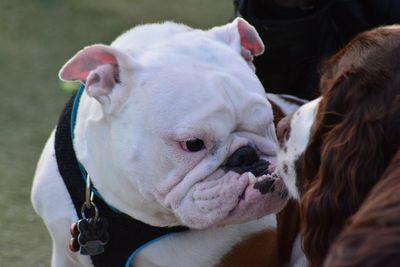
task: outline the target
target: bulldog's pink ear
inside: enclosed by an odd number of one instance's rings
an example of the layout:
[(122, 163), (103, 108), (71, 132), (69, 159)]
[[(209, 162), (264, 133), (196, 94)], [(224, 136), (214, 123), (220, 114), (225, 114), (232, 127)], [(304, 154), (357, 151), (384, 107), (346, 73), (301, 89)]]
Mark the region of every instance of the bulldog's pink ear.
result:
[(237, 22), (236, 23), (237, 28), (240, 36), (240, 42), (242, 47), (250, 52), (252, 56), (256, 56), (261, 55), (264, 51), (264, 45), (260, 37), (255, 28), (251, 25), (245, 20), (241, 18), (236, 18), (234, 22), (233, 23)]
[(242, 56), (246, 61), (251, 62), (254, 56), (261, 55), (264, 51), (264, 45), (262, 41), (255, 28), (251, 25), (245, 20), (241, 18), (237, 18), (229, 24), (223, 26), (217, 27), (212, 28), (210, 31), (214, 34), (220, 39), (240, 52)]
[(87, 47), (80, 51), (65, 64), (60, 71), (59, 74), (60, 79), (66, 81), (80, 81), (84, 83), (88, 94), (96, 99), (103, 104), (110, 101), (109, 96), (117, 84), (120, 83), (120, 67), (121, 63), (126, 63), (128, 55), (126, 55), (122, 52), (109, 46), (97, 44)]

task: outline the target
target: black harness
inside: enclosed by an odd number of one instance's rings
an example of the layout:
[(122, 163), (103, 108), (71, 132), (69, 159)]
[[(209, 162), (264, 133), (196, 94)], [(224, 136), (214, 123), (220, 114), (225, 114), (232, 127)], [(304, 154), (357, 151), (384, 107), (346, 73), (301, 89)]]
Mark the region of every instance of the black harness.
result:
[[(91, 257), (93, 263), (95, 267), (125, 266), (129, 265), (138, 248), (139, 248), (149, 241), (153, 241), (167, 234), (188, 230), (186, 227), (157, 227), (146, 224), (131, 217), (123, 213), (117, 212), (111, 208), (99, 197), (95, 195), (93, 202), (95, 202), (101, 217), (105, 217), (108, 221), (109, 242), (105, 246), (103, 253)], [(80, 219), (82, 218), (81, 212), (81, 208), (85, 200), (85, 182), (82, 176), (72, 143), (70, 130), (71, 113), (74, 101), (73, 96), (66, 105), (60, 117), (55, 136), (55, 153), (59, 171), (67, 188), (72, 200), (77, 214)]]

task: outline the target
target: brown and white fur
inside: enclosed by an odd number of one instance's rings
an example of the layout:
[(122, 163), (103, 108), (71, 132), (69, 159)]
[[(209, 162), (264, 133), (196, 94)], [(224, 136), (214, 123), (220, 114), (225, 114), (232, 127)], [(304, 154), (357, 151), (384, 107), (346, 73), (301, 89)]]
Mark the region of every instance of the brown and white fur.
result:
[[(324, 263), (324, 267), (368, 267), (376, 266), (395, 267), (399, 265), (400, 259), (400, 176), (400, 151), (399, 149), (384, 173), (368, 195), (368, 196), (354, 216), (349, 219), (342, 233), (332, 246), (327, 258)], [(347, 253), (347, 251), (352, 251), (352, 253)]]
[[(321, 97), (304, 105), (292, 115), (282, 120), (277, 129), (280, 148), (277, 171), (282, 175), (291, 195), (301, 202), (301, 211), (303, 248), (311, 267), (322, 266), (331, 245), (343, 229), (346, 223), (359, 209), (370, 192), (381, 179), (383, 173), (393, 158), (400, 145), (400, 26), (388, 26), (379, 28), (360, 34), (326, 63), (323, 69), (320, 83)], [(348, 251), (348, 257), (357, 256), (354, 251)], [(360, 210), (360, 215), (356, 215), (358, 221), (363, 214)]]

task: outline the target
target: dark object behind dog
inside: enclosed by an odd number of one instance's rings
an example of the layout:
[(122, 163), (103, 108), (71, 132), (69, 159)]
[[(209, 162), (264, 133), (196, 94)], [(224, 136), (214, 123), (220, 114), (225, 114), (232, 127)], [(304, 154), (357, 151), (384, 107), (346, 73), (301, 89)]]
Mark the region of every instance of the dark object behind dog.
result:
[(386, 25), (400, 22), (400, 1), (393, 0), (266, 0), (235, 0), (235, 17), (240, 15), (255, 27), (266, 44), (266, 53), (254, 60), (257, 74), (268, 92), (290, 94), (309, 99), (318, 96), (316, 89), (319, 80), (318, 69), (322, 61), (329, 57), (354, 37), (357, 33), (382, 25)]

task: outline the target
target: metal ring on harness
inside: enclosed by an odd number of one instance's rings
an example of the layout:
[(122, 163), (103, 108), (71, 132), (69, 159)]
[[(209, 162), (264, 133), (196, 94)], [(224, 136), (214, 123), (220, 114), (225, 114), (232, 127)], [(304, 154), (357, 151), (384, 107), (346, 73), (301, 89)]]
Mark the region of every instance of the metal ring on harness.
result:
[(81, 214), (83, 219), (86, 219), (85, 210), (88, 210), (92, 208), (93, 206), (95, 213), (94, 220), (97, 220), (98, 218), (98, 209), (96, 205), (94, 204), (93, 199), (94, 195), (91, 189), (91, 179), (89, 175), (89, 173), (86, 178), (85, 198), (85, 201), (81, 208)]

